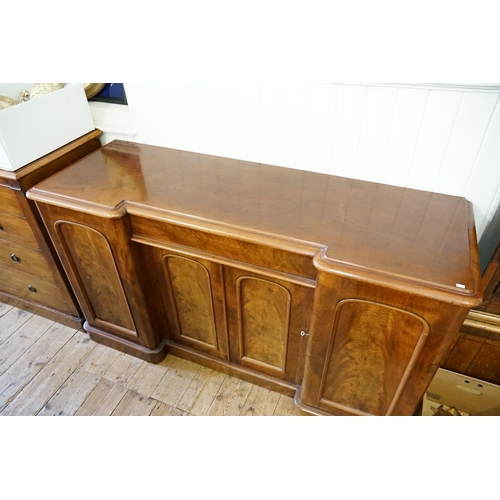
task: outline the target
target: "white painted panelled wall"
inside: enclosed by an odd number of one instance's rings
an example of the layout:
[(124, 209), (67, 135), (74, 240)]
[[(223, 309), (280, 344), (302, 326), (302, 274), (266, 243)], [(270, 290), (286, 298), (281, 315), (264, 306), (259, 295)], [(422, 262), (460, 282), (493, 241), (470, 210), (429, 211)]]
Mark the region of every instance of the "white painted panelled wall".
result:
[(478, 235), (482, 235), (500, 202), (500, 86), (460, 85), (325, 84), (125, 84), (128, 106), (90, 103), (96, 126), (105, 132), (103, 143), (119, 139), (210, 154), (448, 194), (463, 196), (473, 202)]

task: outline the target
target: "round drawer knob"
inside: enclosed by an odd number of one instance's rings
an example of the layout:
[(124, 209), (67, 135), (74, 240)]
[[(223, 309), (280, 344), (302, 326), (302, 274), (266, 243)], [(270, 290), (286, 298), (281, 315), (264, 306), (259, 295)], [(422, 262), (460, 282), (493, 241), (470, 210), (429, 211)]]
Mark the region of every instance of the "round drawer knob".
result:
[(37, 291), (37, 289), (33, 286), (32, 285), (28, 285), (28, 290), (32, 293), (36, 293)]
[(10, 255), (10, 256), (13, 262), (18, 263), (22, 262), (21, 261), (21, 260), (17, 255), (13, 254)]
[(3, 227), (4, 226), (0, 225), (0, 232), (3, 231)]

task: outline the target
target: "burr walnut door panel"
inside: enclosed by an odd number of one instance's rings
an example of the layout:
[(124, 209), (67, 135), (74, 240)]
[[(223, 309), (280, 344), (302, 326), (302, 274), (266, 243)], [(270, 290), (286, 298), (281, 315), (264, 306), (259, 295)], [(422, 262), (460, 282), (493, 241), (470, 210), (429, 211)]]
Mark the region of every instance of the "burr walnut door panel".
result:
[(237, 269), (224, 267), (231, 361), (235, 362), (259, 372), (295, 383), (299, 383), (303, 372), (303, 361), (313, 295), (314, 289), (299, 284)]
[(227, 344), (226, 321), (224, 305), (224, 296), (221, 266), (209, 260), (166, 250), (160, 250), (162, 289), (169, 326), (171, 340), (175, 342), (221, 358), (227, 359)]
[(429, 331), (426, 321), (420, 317), (405, 310), (365, 300), (347, 299), (338, 303), (335, 312), (332, 332), (326, 354), (325, 362), (318, 392), (318, 405), (327, 410), (343, 409), (356, 413), (376, 415), (385, 415), (391, 413), (425, 342)]
[(56, 231), (63, 248), (65, 260), (70, 268), (66, 270), (71, 273), (74, 288), (89, 325), (126, 338), (137, 339), (136, 329), (118, 270), (116, 260), (107, 237), (102, 233), (92, 228), (81, 224), (69, 222), (58, 222), (56, 226)]

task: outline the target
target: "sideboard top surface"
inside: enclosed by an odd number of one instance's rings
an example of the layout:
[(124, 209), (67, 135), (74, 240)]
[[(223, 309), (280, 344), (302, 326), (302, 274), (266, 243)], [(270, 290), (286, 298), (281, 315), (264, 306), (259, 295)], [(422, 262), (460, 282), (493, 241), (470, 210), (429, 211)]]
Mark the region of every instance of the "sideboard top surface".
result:
[(362, 272), (377, 272), (396, 280), (421, 284), (462, 297), (480, 297), (479, 273), (472, 205), (463, 198), (328, 175), (122, 141), (114, 141), (39, 184), (29, 192), (28, 196), (38, 201), (108, 217), (117, 217), (126, 212), (133, 214), (186, 218), (199, 226), (222, 227), (225, 232), (246, 233), (257, 238), (271, 237), (301, 244), (315, 253), (320, 252), (323, 265)]

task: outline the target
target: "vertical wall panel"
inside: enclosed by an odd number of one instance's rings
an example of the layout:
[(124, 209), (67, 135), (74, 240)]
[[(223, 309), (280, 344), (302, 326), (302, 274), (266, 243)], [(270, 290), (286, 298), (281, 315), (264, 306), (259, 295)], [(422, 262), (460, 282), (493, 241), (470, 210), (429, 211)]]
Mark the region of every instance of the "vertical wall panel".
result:
[(480, 93), (465, 93), (446, 155), (433, 189), (438, 192), (448, 194), (462, 194), (470, 176), (486, 130), (492, 116), (494, 106), (498, 97), (494, 94)]
[(500, 182), (496, 187), (496, 192), (492, 199), (488, 209), (484, 217), (480, 211), (476, 209), (477, 204), (474, 204), (474, 208), (475, 212), (478, 237), (480, 238), (483, 233), (487, 228), (488, 224), (493, 220), (497, 211), (498, 207), (500, 207)]
[(422, 121), (426, 107), (429, 91), (420, 89), (398, 89), (398, 95), (393, 114), (390, 134), (384, 163), (379, 181), (383, 183), (400, 186), (407, 186), (407, 181), (415, 149), (419, 136)]
[(260, 86), (260, 132), (261, 162), (273, 165), (283, 165), (283, 155), (284, 103), (284, 85), (278, 84), (265, 84)]
[(239, 158), (238, 153), (238, 145), (235, 96), (234, 86), (226, 84), (214, 84), (212, 87), (212, 96), (214, 109), (217, 145), (220, 156), (231, 158)]
[(420, 134), (411, 165), (407, 185), (418, 189), (432, 191), (447, 149), (463, 97), (463, 92), (432, 90), (429, 96), (426, 112), (421, 125)]
[(333, 139), (338, 85), (313, 84), (310, 89), (309, 108), (309, 118), (307, 144), (306, 170), (322, 173), (328, 173), (331, 161), (331, 156)]
[[(319, 172), (466, 197), (474, 203), (479, 236), (496, 210), (500, 197), (498, 134), (498, 115), (493, 113), (500, 91), (488, 89), (484, 92), (472, 91), (465, 86), (455, 90), (368, 85), (331, 84), (293, 85), (240, 85), (214, 84), (208, 85), (126, 84), (131, 120), (129, 126), (138, 135), (121, 137), (115, 123), (110, 123), (111, 132), (105, 139), (114, 138), (183, 149)], [(101, 112), (100, 124), (105, 128), (106, 121)]]
[(191, 94), (189, 85), (181, 84), (172, 84), (170, 87), (170, 92), (174, 117), (178, 133), (180, 149), (189, 151), (200, 151), (197, 139)]
[(160, 96), (154, 94), (155, 88), (150, 84), (126, 84), (126, 89), (128, 105), (132, 116), (132, 120), (138, 133), (133, 140), (140, 143), (161, 145), (154, 106), (154, 99), (169, 100), (168, 87), (165, 86)]
[(153, 108), (156, 120), (156, 127), (155, 134), (156, 138), (155, 143), (164, 147), (169, 147), (179, 149), (180, 145), (178, 133), (174, 115), (170, 91), (169, 87), (162, 84), (151, 84), (152, 95), (155, 96), (153, 103)]
[(238, 140), (238, 158), (256, 162), (260, 162), (260, 118), (259, 114), (260, 108), (259, 86), (255, 84), (250, 85), (235, 85), (236, 112), (236, 116)]
[(478, 225), (482, 231), (484, 219), (488, 216), (491, 218), (493, 214), (489, 214), (491, 202), (495, 197), (500, 183), (500, 107), (497, 100), (496, 108), (486, 133), (472, 173), (463, 195), (468, 199), (475, 200), (475, 214)]
[(397, 95), (397, 88), (370, 87), (367, 91), (363, 120), (354, 172), (352, 175), (358, 179), (373, 181), (377, 181), (380, 177), (387, 147), (391, 123)]
[(339, 85), (338, 90), (337, 102), (332, 151), (332, 157), (330, 169), (330, 174), (346, 177), (352, 177), (354, 173), (362, 124), (362, 120), (367, 88), (363, 86), (357, 86)]
[(284, 106), (284, 127), (283, 150), (283, 164), (291, 168), (301, 169), (305, 169), (306, 165), (307, 136), (309, 98), (309, 85), (300, 84), (294, 85), (287, 84), (285, 87)]
[(197, 141), (199, 152), (216, 155), (218, 154), (213, 104), (211, 86), (208, 84), (196, 84), (190, 86), (195, 126)]

